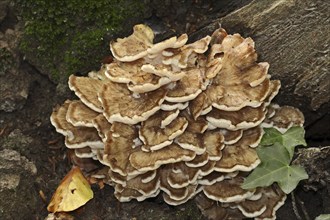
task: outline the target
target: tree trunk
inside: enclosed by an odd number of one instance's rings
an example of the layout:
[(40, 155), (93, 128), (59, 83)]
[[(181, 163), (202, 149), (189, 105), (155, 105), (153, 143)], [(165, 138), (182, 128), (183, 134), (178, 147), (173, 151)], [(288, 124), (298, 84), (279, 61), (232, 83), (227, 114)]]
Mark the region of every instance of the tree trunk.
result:
[(297, 107), (304, 112), (306, 120), (307, 138), (313, 136), (313, 138), (324, 138), (323, 140), (329, 141), (330, 135), (329, 119), (330, 97), (329, 51), (330, 31), (330, 5), (328, 1), (320, 0), (313, 1), (307, 0), (255, 0), (249, 4), (217, 20), (194, 34), (194, 39), (211, 33), (220, 25), (227, 30), (228, 33), (240, 33), (246, 37), (248, 36), (253, 38), (256, 44), (256, 49), (259, 55), (259, 61), (265, 61), (270, 63), (270, 73), (273, 79), (280, 79), (282, 83), (282, 87), (280, 93), (274, 101), (281, 105), (289, 105)]

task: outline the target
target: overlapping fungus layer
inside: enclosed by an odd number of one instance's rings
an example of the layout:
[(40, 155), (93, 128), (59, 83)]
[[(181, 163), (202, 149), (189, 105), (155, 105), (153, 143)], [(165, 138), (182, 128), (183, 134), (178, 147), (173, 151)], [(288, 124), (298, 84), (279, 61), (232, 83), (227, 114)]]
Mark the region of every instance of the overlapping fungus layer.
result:
[(69, 87), (80, 99), (72, 101), (68, 100), (53, 112), (51, 120), (57, 131), (65, 136), (65, 145), (74, 151), (76, 163), (88, 172), (98, 167), (95, 161), (99, 161), (104, 166), (101, 172), (94, 174), (114, 186), (115, 194), (119, 201), (142, 200), (162, 194), (165, 202), (172, 205), (179, 205), (199, 194), (196, 199), (199, 205), (205, 212), (215, 209), (225, 215), (242, 215), (248, 217), (273, 218), (276, 210), (284, 203), (285, 195), (275, 184), (271, 187), (243, 190), (240, 186), (245, 176), (260, 163), (256, 150), (263, 134), (263, 127), (277, 127), (283, 132), (293, 125), (302, 125), (304, 119), (299, 111), (290, 107), (279, 107), (270, 103), (280, 89), (279, 80), (270, 80), (268, 73), (269, 64), (264, 62), (258, 63), (253, 40), (249, 38), (243, 38), (239, 34), (229, 35), (222, 29), (216, 30), (212, 36), (208, 36), (187, 45), (188, 36), (184, 34), (178, 37), (173, 37), (158, 43), (153, 43), (154, 34), (150, 28), (144, 25), (135, 25), (133, 34), (128, 37), (111, 42), (110, 46), (114, 61), (101, 67), (98, 72), (91, 72), (88, 77), (69, 76)]

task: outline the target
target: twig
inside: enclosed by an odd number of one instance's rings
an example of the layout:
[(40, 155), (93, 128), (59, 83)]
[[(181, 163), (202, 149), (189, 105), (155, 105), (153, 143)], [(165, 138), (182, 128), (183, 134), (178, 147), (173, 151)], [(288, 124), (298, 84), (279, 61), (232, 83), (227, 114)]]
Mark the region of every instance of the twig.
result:
[(2, 136), (7, 128), (8, 128), (8, 125), (5, 125), (4, 127), (0, 129), (0, 136)]
[(60, 145), (56, 146), (49, 146), (48, 148), (52, 150), (59, 150), (63, 147)]
[(291, 195), (293, 210), (295, 215), (298, 220), (302, 220), (302, 219), (299, 213), (297, 206), (295, 196), (293, 191), (291, 194)]
[(61, 138), (57, 138), (52, 140), (51, 140), (47, 142), (48, 145), (52, 145), (58, 143), (58, 142), (60, 139)]
[(39, 195), (42, 200), (45, 204), (47, 204), (47, 200), (45, 195), (43, 191), (41, 190), (39, 190)]
[(310, 220), (310, 217), (304, 205), (304, 202), (298, 198), (297, 199), (297, 200), (303, 213), (306, 220)]

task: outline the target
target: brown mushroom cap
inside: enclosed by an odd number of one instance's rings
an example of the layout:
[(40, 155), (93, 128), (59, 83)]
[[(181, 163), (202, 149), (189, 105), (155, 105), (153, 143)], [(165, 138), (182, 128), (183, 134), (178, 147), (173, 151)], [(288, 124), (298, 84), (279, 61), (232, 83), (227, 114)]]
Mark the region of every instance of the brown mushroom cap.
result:
[(99, 97), (104, 108), (104, 112), (103, 113), (109, 122), (112, 123), (116, 121), (121, 122), (127, 124), (135, 124), (139, 122), (144, 121), (159, 110), (167, 91), (164, 89), (160, 89), (147, 93), (135, 95), (130, 92), (125, 85), (108, 82), (109, 83), (104, 84), (102, 91), (99, 93)]
[(267, 97), (264, 101), (265, 105), (268, 106), (276, 95), (277, 95), (281, 87), (281, 84), (279, 80), (271, 80), (270, 83), (270, 89), (269, 93)]
[(155, 179), (155, 178), (157, 179), (159, 178), (158, 171), (159, 170), (151, 170), (153, 171), (149, 171), (143, 174), (141, 174), (141, 180), (143, 183), (147, 183)]
[(107, 135), (107, 139), (106, 139), (103, 159), (106, 164), (115, 172), (116, 172), (123, 176), (132, 175), (135, 173), (141, 173), (134, 169), (129, 162), (129, 158), (132, 153), (139, 150), (133, 147), (134, 145), (134, 138), (138, 137), (137, 130), (132, 127), (128, 125), (116, 122), (112, 125), (111, 130)]
[[(149, 92), (157, 89), (164, 85), (165, 85), (175, 80), (165, 77), (161, 77), (151, 73), (143, 71), (141, 68), (144, 64), (143, 60), (140, 60), (128, 63), (118, 62), (114, 62), (108, 65), (106, 75), (112, 82), (123, 83), (128, 84), (128, 89), (133, 92), (140, 93)], [(182, 74), (181, 78), (184, 76)], [(179, 80), (180, 78), (175, 79)]]
[(108, 176), (111, 181), (112, 182), (116, 184), (118, 184), (122, 186), (123, 187), (125, 187), (126, 186), (127, 176), (123, 176), (118, 173), (113, 171), (114, 170), (109, 169), (108, 174)]
[(106, 66), (107, 70), (105, 74), (112, 82), (123, 83), (131, 83), (129, 82), (137, 83), (142, 80), (148, 79), (152, 77), (152, 74), (151, 74), (141, 71), (141, 66), (143, 65), (143, 61), (141, 59), (133, 62), (122, 62), (116, 61), (111, 63)]
[(240, 202), (237, 206), (237, 208), (241, 211), (243, 215), (249, 218), (253, 218), (261, 215), (267, 208), (266, 200), (263, 198), (260, 199), (255, 201), (246, 199), (245, 201)]
[(160, 191), (159, 190), (154, 193), (155, 194), (144, 195), (136, 190), (130, 188), (126, 188), (120, 185), (121, 184), (116, 184), (115, 186), (115, 190), (114, 194), (117, 199), (121, 202), (128, 202), (133, 199), (135, 199), (138, 201), (142, 201), (148, 198), (154, 197), (158, 195)]
[(193, 50), (193, 52), (200, 54), (201, 54), (205, 53), (208, 49), (209, 43), (210, 45), (211, 38), (210, 36), (206, 36), (206, 37), (200, 39), (192, 43), (185, 45), (180, 49), (183, 50)]
[(224, 142), (224, 138), (222, 134), (218, 131), (208, 131), (204, 133), (203, 138), (203, 143), (206, 148), (206, 152), (207, 152), (209, 156), (209, 160), (214, 161), (218, 161), (220, 160), (222, 156), (222, 152), (221, 151), (224, 147), (225, 146), (223, 142)]
[(190, 161), (186, 161), (185, 164), (189, 167), (193, 167), (191, 168), (197, 167), (201, 167), (205, 165), (207, 162), (208, 164), (209, 158), (209, 154), (206, 152), (200, 155), (196, 155), (194, 159)]
[(104, 83), (105, 82), (98, 79), (96, 79), (88, 77), (79, 77), (72, 75), (69, 78), (69, 87), (80, 99), (83, 103), (94, 111), (102, 113), (102, 111), (103, 111), (101, 102), (98, 99), (98, 93), (101, 92)]
[(210, 49), (209, 54), (207, 58), (207, 62), (206, 78), (211, 79), (215, 77), (220, 71), (222, 68), (222, 64), (223, 52), (222, 45), (220, 44), (213, 44)]
[(53, 112), (50, 119), (52, 124), (56, 129), (56, 131), (62, 134), (66, 137), (65, 140), (66, 146), (69, 148), (83, 148), (89, 146), (96, 148), (103, 148), (103, 144), (95, 128), (83, 127), (74, 127), (71, 123), (67, 122), (66, 117), (69, 106), (72, 101), (67, 101), (61, 106), (56, 108)]
[[(154, 150), (158, 150), (172, 144), (174, 138), (182, 134), (185, 130), (188, 124), (187, 120), (183, 117), (177, 117), (174, 119), (172, 118), (179, 114), (174, 112), (172, 113), (164, 111), (160, 111), (145, 121), (141, 123), (141, 127), (139, 131), (139, 136), (143, 143), (145, 144), (142, 149), (146, 151)], [(164, 127), (161, 125), (167, 125)], [(167, 122), (172, 121), (169, 123)]]
[(250, 171), (252, 170), (259, 165), (260, 161), (257, 154), (256, 150), (246, 145), (227, 145), (222, 151), (222, 158), (218, 161), (217, 161), (214, 169), (219, 172), (223, 172), (227, 173), (237, 171)]
[(224, 28), (219, 28), (217, 29), (213, 32), (211, 36), (211, 40), (210, 45), (221, 44), (224, 38), (228, 35)]
[(188, 38), (187, 34), (182, 34), (179, 38), (175, 37), (175, 36), (163, 41), (153, 45), (152, 47), (147, 50), (148, 54), (156, 54), (168, 48), (177, 48), (181, 47), (187, 42)]
[(272, 186), (265, 188), (264, 187), (263, 197), (262, 195), (263, 198), (266, 197), (266, 199), (265, 203), (267, 204), (266, 209), (263, 213), (256, 218), (257, 219), (270, 219), (275, 217), (275, 214), (278, 209), (284, 204), (286, 198), (286, 194), (275, 184), (272, 185)]
[(75, 131), (75, 129), (73, 125), (66, 120), (66, 114), (69, 106), (71, 102), (70, 100), (66, 100), (64, 104), (61, 106), (56, 106), (51, 115), (50, 120), (52, 124), (55, 128), (58, 133), (60, 133), (65, 136), (69, 138), (68, 139), (72, 140), (76, 135), (74, 135), (73, 131)]
[(189, 167), (183, 162), (178, 162), (180, 163), (171, 164), (171, 172), (168, 173), (168, 177), (167, 180), (169, 184), (172, 188), (181, 188), (186, 187), (191, 184), (195, 184), (197, 180), (197, 178), (199, 174), (199, 169), (197, 168), (193, 168)]
[(182, 111), (181, 114), (183, 116), (186, 118), (189, 124), (188, 128), (187, 126), (187, 131), (194, 133), (200, 134), (204, 133), (207, 129), (208, 127), (208, 123), (204, 117), (199, 117), (196, 119), (194, 119), (189, 110), (184, 110), (186, 111)]
[(216, 183), (217, 182), (223, 181), (225, 179), (225, 175), (227, 174), (223, 173), (214, 171), (209, 174), (198, 180), (198, 184), (203, 185), (212, 185)]
[(243, 69), (250, 67), (255, 64), (255, 62), (257, 58), (257, 54), (255, 53), (253, 40), (250, 38), (245, 38), (247, 39), (242, 38), (240, 34), (236, 34), (232, 35), (227, 35), (222, 41), (223, 50), (229, 54), (227, 55), (233, 55), (228, 57), (224, 56), (224, 58), (227, 58), (233, 62), (226, 65), (232, 66), (236, 66), (236, 68)]
[(95, 157), (95, 155), (91, 149), (90, 147), (83, 147), (85, 148), (80, 148), (74, 149), (75, 155), (80, 158), (93, 158), (94, 155)]
[(115, 58), (120, 61), (125, 62), (129, 62), (134, 61), (146, 56), (154, 57), (154, 55), (160, 53), (168, 48), (178, 48), (183, 46), (187, 41), (189, 37), (185, 34), (181, 35), (179, 38), (175, 37), (165, 40), (156, 44), (153, 44), (154, 35), (152, 31), (148, 26), (140, 24), (141, 25), (135, 25), (133, 34), (126, 38), (119, 39), (115, 42), (111, 42), (110, 47), (112, 53)]
[(225, 203), (242, 201), (247, 198), (253, 195), (253, 194), (255, 190), (245, 190), (240, 187), (240, 186), (243, 182), (243, 177), (237, 176), (235, 177), (227, 180), (223, 180), (212, 185), (208, 185), (204, 186), (203, 191), (205, 195), (209, 198), (213, 200), (218, 201)]
[(103, 114), (99, 114), (98, 116), (94, 118), (92, 122), (94, 126), (97, 130), (99, 135), (103, 141), (104, 143), (106, 139), (106, 135), (111, 129), (111, 125), (107, 120)]
[(146, 177), (146, 176), (149, 177), (149, 173), (142, 174), (135, 177), (131, 179), (127, 180), (125, 187), (126, 188), (134, 189), (135, 190), (142, 194), (142, 195), (147, 196), (155, 194), (159, 189), (160, 185), (160, 181), (158, 175), (155, 171), (148, 171), (156, 174), (157, 175), (152, 177), (155, 177), (148, 181), (147, 182), (143, 181)]
[(259, 107), (255, 108), (247, 106), (237, 111), (229, 111), (219, 110), (214, 108), (206, 117), (207, 121), (208, 121), (213, 125), (219, 128), (224, 128), (229, 130), (233, 130), (246, 129), (254, 127), (260, 124), (265, 118), (265, 116), (266, 112), (264, 104)]
[(181, 79), (186, 75), (185, 71), (181, 71), (181, 69), (175, 66), (164, 65), (161, 61), (164, 57), (160, 55), (159, 56), (152, 59), (144, 59), (144, 64), (141, 66), (141, 70), (145, 72), (159, 77), (169, 79), (172, 83)]
[(182, 110), (186, 108), (187, 106), (188, 108), (188, 102), (182, 103), (173, 103), (165, 101), (161, 104), (160, 108), (161, 110), (166, 111), (178, 110)]
[(87, 172), (95, 171), (96, 170), (103, 166), (97, 161), (91, 158), (81, 158), (77, 157), (73, 150), (69, 150), (68, 154), (68, 158), (69, 156), (71, 162), (75, 165), (80, 167), (83, 170)]
[(220, 133), (224, 136), (224, 142), (226, 145), (230, 145), (235, 143), (240, 140), (243, 134), (243, 130), (237, 130), (233, 131), (225, 129), (220, 129)]
[(209, 219), (219, 219), (223, 220), (234, 219), (243, 219), (246, 217), (236, 208), (230, 207), (226, 205), (228, 203), (222, 204), (211, 199), (210, 199), (202, 193), (199, 193), (195, 198), (196, 203), (198, 207), (201, 211), (203, 215)]
[(162, 175), (160, 175), (160, 189), (165, 193), (171, 198), (175, 200), (181, 200), (185, 198), (188, 194), (188, 192), (187, 187), (177, 188), (172, 188), (168, 182), (168, 176), (172, 170), (172, 166), (169, 166), (165, 165), (167, 166), (162, 166), (160, 169), (160, 173), (161, 171)]
[(98, 180), (102, 180), (105, 184), (106, 183), (110, 184), (108, 176), (109, 167), (105, 166), (103, 166), (100, 168), (95, 170), (90, 173), (90, 177)]
[(204, 146), (203, 144), (202, 135), (186, 131), (178, 137), (176, 138), (175, 143), (177, 143), (181, 148), (193, 151), (194, 152), (198, 155), (199, 155), (203, 154), (206, 150), (205, 144)]
[(218, 29), (212, 34), (211, 39), (211, 43), (210, 41), (211, 46), (207, 59), (207, 67), (206, 76), (208, 79), (213, 78), (218, 74), (222, 67), (222, 60), (224, 53), (223, 54), (222, 43), (224, 38), (228, 35), (224, 29), (220, 28), (221, 29)]
[[(199, 192), (201, 190), (197, 190), (197, 185), (195, 184), (184, 184), (183, 183), (184, 187), (178, 188), (173, 188), (170, 183), (170, 178), (176, 178), (173, 176), (171, 177), (169, 176), (175, 173), (178, 173), (180, 180), (179, 179), (176, 183), (182, 182), (181, 181), (181, 180), (179, 172), (174, 170), (172, 165), (167, 165), (161, 168), (162, 175), (161, 178), (161, 183), (160, 188), (164, 191), (163, 196), (165, 202), (171, 205), (179, 205), (186, 202), (187, 201), (192, 198), (195, 194)], [(182, 175), (181, 176), (184, 180), (184, 182), (186, 182), (186, 178)], [(194, 173), (191, 177), (195, 176), (195, 174)], [(184, 166), (183, 162), (180, 164)]]
[(236, 207), (241, 211), (244, 216), (249, 218), (264, 219), (274, 219), (276, 210), (284, 204), (284, 199), (285, 201), (286, 195), (279, 188), (275, 183), (271, 186), (258, 189), (260, 196), (256, 199), (251, 200), (253, 199), (248, 198), (245, 200), (232, 205), (231, 206), (232, 208)]
[(230, 173), (223, 173), (215, 171), (213, 171), (209, 173), (208, 174), (203, 176), (203, 177), (198, 179), (198, 183), (201, 185), (212, 185), (216, 183), (217, 182), (223, 181), (225, 179), (232, 179), (232, 178), (237, 176), (239, 173), (238, 171)]
[(163, 193), (163, 198), (166, 203), (174, 206), (179, 205), (180, 205), (186, 202), (194, 196), (195, 196), (197, 187), (197, 185), (190, 185), (185, 188), (187, 189), (186, 192), (187, 192), (185, 196), (184, 197), (179, 199), (173, 198), (169, 195), (167, 193)]
[(203, 82), (203, 74), (201, 70), (199, 69), (191, 69), (186, 72), (186, 74), (181, 80), (177, 82), (174, 88), (169, 90), (165, 97), (165, 100), (169, 102), (186, 102), (191, 100), (195, 98), (202, 92)]
[(206, 164), (200, 167), (198, 167), (199, 171), (199, 178), (203, 178), (202, 177), (207, 175), (214, 171), (215, 166), (216, 162), (214, 161), (209, 160)]
[(113, 56), (118, 60), (124, 62), (128, 62), (136, 60), (143, 57), (147, 55), (147, 49), (151, 47), (153, 44), (154, 35), (152, 30), (148, 26), (140, 24), (141, 25), (135, 25), (133, 34), (126, 38), (120, 39), (119, 37), (116, 42), (111, 42), (110, 45), (110, 49), (112, 53)]
[(263, 128), (262, 130), (261, 126), (256, 126), (258, 127), (251, 128), (243, 131), (243, 134), (240, 140), (233, 145), (243, 145), (248, 146), (254, 148), (258, 146), (261, 140), (264, 133)]
[(67, 112), (66, 116), (66, 120), (75, 126), (94, 127), (93, 122), (94, 118), (96, 118), (99, 114), (99, 113), (94, 111), (88, 107), (80, 101), (72, 101), (69, 106)]
[(189, 109), (191, 113), (191, 114), (195, 120), (202, 114), (205, 109), (208, 109), (209, 111), (207, 113), (211, 110), (212, 110), (212, 108), (211, 103), (207, 100), (209, 100), (208, 97), (205, 92), (201, 92), (196, 98), (192, 100), (191, 101), (189, 105)]
[(164, 128), (172, 123), (178, 116), (180, 112), (180, 110), (179, 109), (175, 109), (177, 110), (167, 111), (163, 112), (164, 116), (162, 117), (161, 124), (161, 128)]
[(218, 65), (221, 65), (221, 69), (215, 77), (211, 74), (214, 78), (211, 87), (218, 86), (223, 89), (223, 91), (227, 95), (214, 98), (212, 98), (212, 106), (220, 110), (232, 111), (236, 111), (246, 106), (256, 107), (260, 106), (269, 93), (270, 87), (269, 79), (267, 79), (267, 73), (269, 65), (266, 63), (256, 63), (256, 54), (254, 50), (254, 43), (250, 38), (244, 39), (239, 35), (228, 35), (223, 39), (220, 49), (219, 47), (217, 53), (223, 53), (223, 57)]
[(304, 116), (300, 110), (296, 108), (289, 106), (284, 106), (280, 107), (276, 105), (272, 105), (268, 108), (273, 112), (276, 112), (272, 115), (269, 115), (269, 118), (266, 118), (266, 119), (262, 124), (263, 127), (273, 127), (280, 131), (280, 132), (284, 133), (290, 128), (293, 126), (303, 126), (304, 120)]
[(183, 134), (176, 138), (175, 142), (181, 147), (185, 149), (193, 150), (198, 155), (200, 155), (207, 151), (211, 160), (215, 160), (220, 159), (221, 155), (220, 151), (223, 146), (223, 136), (218, 132), (205, 131), (207, 128), (207, 122), (202, 117), (195, 121), (189, 113), (186, 111), (181, 114), (187, 118), (189, 124), (186, 131)]
[(107, 79), (105, 72), (106, 74), (106, 67), (103, 63), (100, 69), (101, 70), (96, 71), (92, 71), (88, 73), (88, 77), (99, 80), (104, 81), (108, 81), (108, 77)]
[(227, 210), (221, 206), (218, 206), (215, 201), (208, 198), (203, 193), (199, 193), (195, 198), (196, 203), (198, 207), (201, 211), (204, 216), (209, 219), (226, 219), (228, 216)]
[(137, 151), (132, 153), (129, 158), (129, 160), (132, 166), (136, 169), (140, 171), (145, 171), (154, 170), (160, 167), (161, 165), (183, 161), (188, 161), (192, 160), (195, 156), (195, 152), (181, 148), (176, 144), (171, 144), (165, 148), (152, 152)]
[(179, 69), (188, 68), (195, 65), (195, 61), (197, 60), (198, 54), (201, 54), (205, 52), (208, 48), (211, 38), (210, 36), (207, 36), (190, 44), (185, 45), (180, 48), (176, 50), (172, 50), (171, 52), (165, 51), (164, 55), (166, 55), (162, 61), (163, 64), (172, 66), (172, 69)]
[(102, 164), (104, 165), (105, 164), (103, 158), (104, 152), (104, 148), (100, 149), (94, 148), (92, 148), (92, 150), (95, 155), (93, 158), (93, 159), (97, 160)]

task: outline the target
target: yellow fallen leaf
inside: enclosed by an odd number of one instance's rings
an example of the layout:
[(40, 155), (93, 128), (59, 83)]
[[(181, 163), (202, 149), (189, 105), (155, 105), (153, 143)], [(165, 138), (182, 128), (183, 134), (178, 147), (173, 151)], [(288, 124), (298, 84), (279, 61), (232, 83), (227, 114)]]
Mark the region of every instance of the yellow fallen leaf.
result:
[(74, 210), (86, 204), (89, 200), (93, 198), (93, 192), (88, 182), (78, 167), (75, 167), (65, 176), (56, 190), (47, 208), (48, 212), (66, 212)]

